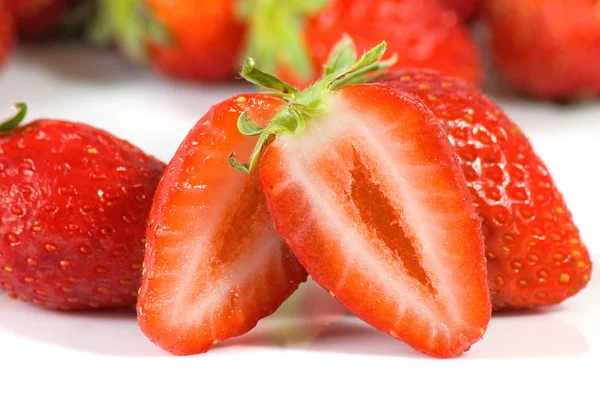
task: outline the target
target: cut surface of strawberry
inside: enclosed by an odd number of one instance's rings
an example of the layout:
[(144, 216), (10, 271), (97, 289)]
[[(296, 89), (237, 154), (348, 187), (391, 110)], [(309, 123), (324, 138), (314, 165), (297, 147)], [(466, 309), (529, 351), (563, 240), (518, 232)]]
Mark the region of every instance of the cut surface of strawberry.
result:
[(234, 97), (214, 106), (194, 127), (173, 158), (159, 187), (150, 217), (144, 275), (138, 305), (138, 318), (141, 329), (151, 341), (173, 354), (186, 355), (206, 352), (218, 341), (241, 335), (252, 329), (260, 319), (274, 312), (306, 279), (307, 275), (276, 232), (260, 190), (258, 171), (251, 175), (242, 174), (228, 167), (227, 159), (231, 152), (249, 156), (255, 141), (238, 133), (237, 122), (241, 113), (246, 112), (259, 122), (268, 121), (282, 106), (284, 102), (271, 96), (248, 94)]
[[(442, 126), (417, 98), (381, 84), (343, 85), (340, 81), (351, 82), (353, 74), (375, 66), (385, 47), (378, 47), (368, 53), (355, 65), (356, 54), (343, 44), (332, 56), (326, 77), (304, 92), (294, 95), (284, 109), (272, 119), (261, 135), (262, 139), (272, 134), (274, 138), (265, 150), (260, 163), (261, 185), (277, 231), (315, 281), (328, 290), (347, 308), (367, 323), (425, 353), (438, 357), (455, 357), (481, 339), (487, 327), (491, 312), (480, 221), (469, 194), (465, 179)], [(246, 167), (250, 170), (257, 164), (252, 161)]]

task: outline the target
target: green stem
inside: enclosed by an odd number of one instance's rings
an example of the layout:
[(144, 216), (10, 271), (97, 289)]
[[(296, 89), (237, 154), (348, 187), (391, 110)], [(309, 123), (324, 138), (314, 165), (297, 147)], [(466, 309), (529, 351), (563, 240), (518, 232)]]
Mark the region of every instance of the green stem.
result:
[[(27, 113), (27, 105), (24, 103), (19, 103), (14, 106), (17, 110), (17, 112), (14, 116), (3, 122), (0, 122), (0, 133), (4, 133), (9, 132), (13, 130), (18, 127), (25, 117)], [(5, 135), (0, 134), (0, 137), (4, 137)]]
[(296, 73), (303, 80), (310, 80), (315, 73), (311, 55), (305, 37), (304, 25), (307, 17), (316, 14), (325, 7), (330, 0), (238, 0), (237, 14), (243, 23), (248, 27), (247, 40), (245, 46), (244, 56), (254, 58), (261, 69), (269, 73), (275, 73), (283, 66), (287, 66)]

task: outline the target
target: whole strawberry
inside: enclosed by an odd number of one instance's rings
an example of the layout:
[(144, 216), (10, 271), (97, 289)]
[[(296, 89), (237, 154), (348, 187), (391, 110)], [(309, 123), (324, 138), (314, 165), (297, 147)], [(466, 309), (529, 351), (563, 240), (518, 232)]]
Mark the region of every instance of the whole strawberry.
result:
[(266, 0), (246, 0), (240, 4), (248, 4), (241, 10), (249, 26), (246, 54), (254, 58), (258, 66), (297, 86), (305, 86), (313, 82), (336, 44), (347, 34), (353, 39), (359, 52), (365, 52), (385, 39), (390, 54), (398, 54), (397, 63), (389, 68), (393, 71), (408, 68), (425, 68), (438, 70), (447, 75), (458, 76), (469, 82), (479, 84), (482, 75), (480, 55), (477, 48), (459, 19), (447, 11), (434, 0), (382, 0), (375, 2), (360, 0), (312, 0), (303, 2), (287, 0), (277, 2)]
[(14, 43), (14, 28), (13, 17), (9, 10), (7, 6), (6, 0), (0, 0), (0, 67), (5, 63), (13, 47)]
[(0, 125), (0, 198), (3, 205), (0, 209), (0, 287), (7, 291), (10, 297), (25, 300), (47, 308), (67, 310), (112, 307), (134, 306), (141, 278), (146, 222), (154, 194), (165, 165), (128, 143), (98, 129), (81, 124), (55, 120), (39, 120), (19, 127), (15, 127), (24, 116), (24, 105), (20, 112), (13, 120)]
[(420, 98), (443, 124), (460, 161), (478, 213), (482, 219), (486, 250), (489, 283), (494, 309), (514, 308), (519, 309), (558, 304), (582, 290), (589, 282), (592, 268), (589, 255), (570, 212), (544, 163), (535, 152), (527, 138), (515, 123), (510, 120), (499, 107), (474, 88), (457, 79), (444, 77), (433, 72), (414, 71), (401, 73), (384, 78), (384, 83), (409, 92)]
[(485, 3), (485, 19), (491, 43), (492, 52), (495, 62), (512, 86), (521, 91), (542, 98), (562, 100), (600, 95), (600, 22), (599, 3), (595, 0), (490, 0)]
[(167, 76), (182, 79), (200, 81), (215, 81), (233, 78), (237, 73), (239, 65), (238, 57), (242, 45), (243, 27), (234, 17), (234, 0), (199, 1), (195, 0), (101, 0), (97, 19), (92, 30), (92, 36), (97, 43), (114, 43), (129, 59), (137, 63), (150, 66)]

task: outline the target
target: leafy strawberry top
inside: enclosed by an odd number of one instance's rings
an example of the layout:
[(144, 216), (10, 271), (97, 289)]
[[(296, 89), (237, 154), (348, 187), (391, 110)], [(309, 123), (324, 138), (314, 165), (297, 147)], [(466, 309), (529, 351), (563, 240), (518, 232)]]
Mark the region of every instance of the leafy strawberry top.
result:
[(237, 10), (238, 17), (248, 25), (245, 55), (254, 57), (261, 69), (272, 74), (283, 65), (291, 66), (301, 79), (308, 79), (314, 76), (315, 71), (304, 35), (304, 25), (306, 18), (315, 15), (327, 5), (330, 0), (239, 0)]
[(303, 132), (308, 120), (314, 117), (325, 114), (328, 108), (327, 101), (329, 93), (347, 86), (368, 81), (379, 75), (388, 67), (395, 63), (396, 55), (387, 60), (381, 61), (386, 49), (386, 42), (381, 43), (366, 53), (359, 59), (353, 42), (349, 37), (345, 37), (336, 46), (331, 53), (322, 78), (306, 89), (301, 92), (296, 88), (274, 76), (259, 69), (252, 58), (247, 59), (242, 68), (241, 76), (250, 82), (269, 90), (268, 94), (287, 100), (287, 105), (271, 120), (265, 128), (260, 127), (245, 113), (241, 114), (238, 121), (238, 129), (243, 135), (252, 136), (259, 136), (258, 141), (248, 163), (242, 164), (235, 160), (235, 154), (229, 156), (229, 164), (237, 170), (248, 173), (256, 167), (261, 153), (266, 143), (272, 135), (287, 134), (294, 135)]
[(25, 117), (27, 112), (27, 105), (23, 103), (19, 103), (14, 106), (17, 110), (17, 113), (12, 117), (0, 123), (0, 138), (6, 136), (4, 133), (10, 132), (11, 131), (18, 127)]
[(172, 39), (164, 27), (155, 19), (143, 0), (99, 0), (97, 8), (97, 15), (88, 32), (89, 39), (98, 46), (108, 46), (114, 41), (129, 59), (138, 63), (144, 63), (147, 59), (147, 46), (149, 42), (162, 44), (169, 43)]

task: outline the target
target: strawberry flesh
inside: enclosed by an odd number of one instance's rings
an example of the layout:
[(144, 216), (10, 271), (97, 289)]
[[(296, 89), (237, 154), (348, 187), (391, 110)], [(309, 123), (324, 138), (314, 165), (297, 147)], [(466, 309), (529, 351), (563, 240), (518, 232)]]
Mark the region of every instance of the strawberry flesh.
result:
[(276, 98), (260, 95), (244, 95), (229, 99), (213, 107), (190, 132), (171, 162), (157, 192), (148, 230), (145, 269), (138, 305), (138, 319), (142, 330), (150, 340), (173, 354), (186, 355), (206, 352), (216, 343), (251, 331), (260, 319), (274, 312), (306, 279), (307, 275), (276, 232), (260, 190), (258, 171), (250, 175), (233, 170), (227, 163), (228, 155), (233, 152), (245, 158), (249, 155), (255, 142), (252, 138), (240, 135), (236, 123), (241, 113), (247, 111), (257, 122), (265, 122), (281, 108), (282, 102)]
[(465, 180), (441, 125), (416, 99), (383, 85), (369, 84), (348, 87), (329, 95), (327, 114), (310, 120), (304, 132), (296, 135), (279, 135), (266, 150), (261, 163), (261, 184), (277, 230), (315, 281), (328, 290), (347, 308), (369, 324), (425, 353), (438, 357), (455, 357), (481, 339), (489, 321), (491, 309), (487, 284), (481, 224), (469, 195)]

